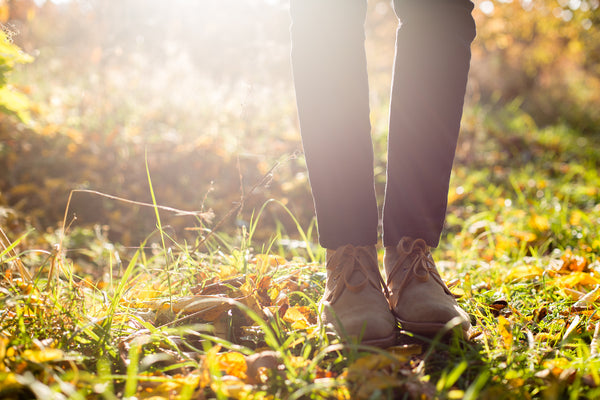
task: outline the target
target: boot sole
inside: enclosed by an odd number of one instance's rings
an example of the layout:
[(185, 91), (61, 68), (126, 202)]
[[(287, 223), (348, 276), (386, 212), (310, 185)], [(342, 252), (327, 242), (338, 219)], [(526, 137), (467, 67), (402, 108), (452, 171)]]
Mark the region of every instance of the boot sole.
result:
[(376, 347), (385, 349), (391, 347), (395, 345), (397, 341), (397, 331), (395, 330), (392, 334), (387, 337), (383, 338), (364, 340), (361, 341), (361, 344)]

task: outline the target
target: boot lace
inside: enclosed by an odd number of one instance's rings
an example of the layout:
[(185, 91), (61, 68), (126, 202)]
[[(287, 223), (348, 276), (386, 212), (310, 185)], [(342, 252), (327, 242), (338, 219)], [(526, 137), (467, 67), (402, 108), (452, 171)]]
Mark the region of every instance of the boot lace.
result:
[[(370, 246), (360, 246), (346, 245), (337, 249), (331, 258), (327, 261), (327, 269), (328, 275), (324, 299), (333, 304), (341, 295), (346, 289), (356, 293), (362, 291), (369, 283), (378, 290), (383, 290), (387, 298), (389, 294), (386, 285), (379, 272), (378, 267), (378, 263), (375, 251), (369, 251)], [(362, 275), (362, 279), (356, 283), (351, 283), (351, 277), (358, 271)]]
[(400, 281), (399, 285), (394, 287), (393, 292), (390, 297), (390, 302), (393, 310), (397, 307), (400, 295), (403, 290), (413, 278), (425, 283), (431, 278), (441, 286), (447, 294), (452, 296), (451, 292), (443, 281), (438, 272), (431, 254), (429, 247), (423, 239), (414, 239), (407, 237), (403, 237), (400, 241), (396, 248), (398, 257), (393, 266), (387, 278), (387, 287), (400, 274)]

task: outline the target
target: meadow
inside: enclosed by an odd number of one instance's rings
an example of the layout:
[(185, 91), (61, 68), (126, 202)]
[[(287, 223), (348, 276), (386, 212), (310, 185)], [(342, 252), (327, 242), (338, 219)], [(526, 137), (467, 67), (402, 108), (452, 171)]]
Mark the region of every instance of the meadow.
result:
[[(23, 0), (0, 3), (0, 18), (7, 27), (0, 48), (0, 290), (0, 399), (543, 399), (592, 399), (600, 397), (599, 317), (600, 279), (600, 122), (596, 111), (600, 105), (598, 1), (477, 2), (478, 37), (473, 48), (472, 74), (451, 183), (447, 219), (440, 246), (433, 251), (440, 273), (473, 321), (469, 339), (422, 338), (403, 331), (401, 344), (381, 351), (326, 335), (319, 325), (319, 300), (324, 288), (324, 250), (319, 247), (297, 125), (289, 65), (288, 20), (286, 1), (209, 1), (205, 3), (124, 1), (118, 6), (104, 2), (32, 2)], [(382, 196), (389, 84), (396, 20), (387, 1), (371, 1), (367, 35), (378, 196)]]

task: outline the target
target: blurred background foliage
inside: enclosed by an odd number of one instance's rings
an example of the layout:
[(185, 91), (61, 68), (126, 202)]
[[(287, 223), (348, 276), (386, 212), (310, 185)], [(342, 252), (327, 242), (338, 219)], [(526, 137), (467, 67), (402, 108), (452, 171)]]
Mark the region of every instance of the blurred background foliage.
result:
[[(173, 235), (197, 237), (198, 229), (211, 227), (241, 203), (242, 211), (226, 219), (220, 228), (231, 233), (252, 220), (252, 212), (270, 198), (279, 199), (305, 227), (313, 218), (312, 202), (302, 158), (289, 61), (289, 14), (286, 0), (121, 0), (117, 2), (105, 0), (0, 0), (0, 19), (4, 28), (0, 59), (0, 225), (17, 234), (32, 226), (42, 231), (55, 229), (62, 220), (71, 189), (89, 189), (145, 203), (151, 200), (146, 168), (146, 159), (159, 205), (216, 213), (213, 225), (166, 212), (162, 224), (171, 226)], [(511, 116), (517, 106), (520, 120), (525, 114), (532, 127), (564, 125), (584, 136), (597, 135), (600, 130), (600, 0), (476, 1), (477, 38), (474, 45), (466, 115), (479, 111), (485, 119), (494, 119), (496, 135), (511, 138)], [(367, 33), (373, 127), (378, 172), (384, 170), (388, 97), (397, 20), (388, 0), (370, 0)], [(77, 225), (96, 224), (108, 226), (111, 239), (134, 246), (155, 229), (154, 210), (86, 193), (74, 193), (67, 219)], [(269, 239), (278, 220), (281, 229), (293, 234), (293, 222), (278, 207), (271, 207), (261, 223), (257, 238)], [(458, 162), (468, 162), (480, 130), (466, 123), (459, 143)], [(381, 175), (377, 192), (382, 195)]]

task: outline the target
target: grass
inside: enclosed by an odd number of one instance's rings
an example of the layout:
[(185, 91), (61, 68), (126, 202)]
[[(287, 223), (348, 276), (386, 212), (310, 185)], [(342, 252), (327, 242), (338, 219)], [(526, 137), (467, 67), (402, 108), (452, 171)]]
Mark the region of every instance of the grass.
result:
[(474, 330), (471, 341), (453, 340), (448, 342), (407, 337), (406, 343), (384, 351), (353, 344), (345, 344), (323, 334), (318, 325), (318, 301), (324, 286), (323, 251), (315, 247), (314, 224), (306, 226), (295, 220), (298, 232), (292, 238), (280, 227), (266, 243), (255, 240), (265, 210), (276, 207), (293, 216), (283, 203), (273, 200), (255, 213), (252, 221), (233, 238), (219, 231), (212, 233), (197, 250), (196, 243), (176, 242), (161, 225), (157, 210), (157, 229), (135, 250), (108, 241), (105, 229), (73, 227), (63, 239), (60, 234), (32, 232), (14, 239), (8, 231), (0, 249), (0, 398), (80, 399), (151, 398), (187, 399), (432, 398), (450, 399), (567, 398), (597, 398), (600, 394), (598, 343), (600, 324), (597, 313), (600, 241), (597, 237), (600, 214), (599, 140), (595, 137), (583, 137), (563, 126), (537, 128), (516, 104), (501, 110), (471, 108), (466, 112), (451, 185), (447, 225), (441, 245), (434, 253), (443, 277), (453, 283), (461, 305), (473, 316)]

